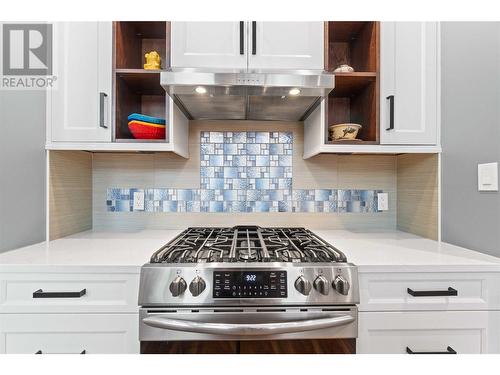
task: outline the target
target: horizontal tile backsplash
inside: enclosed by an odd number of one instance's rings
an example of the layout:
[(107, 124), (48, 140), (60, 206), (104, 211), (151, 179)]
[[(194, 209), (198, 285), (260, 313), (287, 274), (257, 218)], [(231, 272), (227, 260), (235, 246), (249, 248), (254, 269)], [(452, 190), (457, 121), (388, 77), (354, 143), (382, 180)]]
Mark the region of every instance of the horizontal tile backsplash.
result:
[[(131, 212), (135, 211), (156, 212), (204, 212), (208, 213), (225, 212), (247, 213), (254, 212), (306, 212), (310, 213), (319, 212), (339, 213), (343, 212), (356, 213), (378, 213), (377, 194), (382, 190), (338, 190), (334, 189), (264, 190), (224, 190), (152, 188), (148, 189), (126, 188), (107, 188), (106, 204), (108, 212)], [(144, 193), (144, 209), (134, 209), (133, 205), (134, 193)]]
[[(206, 213), (229, 212), (244, 213), (261, 212), (303, 212), (312, 213), (319, 212), (335, 213), (340, 212), (363, 213), (377, 213), (377, 193), (383, 191), (348, 189), (292, 189), (293, 181), (293, 132), (245, 131), (200, 131), (200, 189), (149, 188), (143, 189), (131, 188), (107, 188), (106, 204), (108, 212), (131, 212), (135, 211), (158, 212), (201, 212)], [(144, 198), (139, 210), (134, 209), (133, 202), (135, 193), (140, 193)]]

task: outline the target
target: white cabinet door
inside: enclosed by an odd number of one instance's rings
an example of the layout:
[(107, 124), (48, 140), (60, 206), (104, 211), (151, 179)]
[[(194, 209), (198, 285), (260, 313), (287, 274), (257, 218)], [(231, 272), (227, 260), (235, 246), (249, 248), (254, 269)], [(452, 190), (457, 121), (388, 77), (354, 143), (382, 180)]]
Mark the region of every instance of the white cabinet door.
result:
[[(438, 94), (439, 82), (438, 50), (439, 26), (437, 22), (381, 22), (381, 76), (380, 99), (381, 105), (380, 138), (382, 144), (436, 144), (438, 140), (439, 110), (438, 112), (439, 100)], [(393, 115), (393, 121), (391, 121), (391, 104)]]
[(85, 354), (139, 354), (138, 323), (138, 314), (0, 314), (0, 353), (13, 354), (80, 354), (85, 351)]
[(499, 340), (498, 336), (500, 317), (500, 311), (439, 311), (411, 312), (360, 312), (358, 316), (359, 322), (357, 345), (357, 353), (364, 354), (406, 354), (408, 349), (414, 352), (446, 352), (448, 347), (460, 354), (499, 353)]
[(172, 22), (171, 27), (171, 66), (183, 68), (225, 68), (244, 69), (247, 67), (246, 36), (247, 26), (245, 22)]
[(47, 108), (48, 140), (57, 142), (61, 141), (70, 142), (111, 142), (110, 99), (112, 83), (112, 22), (65, 22), (54, 24), (54, 73), (57, 77), (57, 87), (47, 91)]
[(324, 22), (250, 22), (248, 62), (249, 69), (324, 69)]

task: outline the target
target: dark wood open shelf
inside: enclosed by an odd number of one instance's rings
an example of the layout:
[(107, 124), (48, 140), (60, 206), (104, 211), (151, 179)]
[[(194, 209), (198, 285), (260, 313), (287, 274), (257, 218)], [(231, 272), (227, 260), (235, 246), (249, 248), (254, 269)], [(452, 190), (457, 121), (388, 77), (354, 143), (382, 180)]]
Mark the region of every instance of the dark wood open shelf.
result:
[[(162, 68), (167, 68), (169, 64), (170, 22), (154, 21), (135, 22), (122, 21), (114, 23), (114, 87), (115, 91), (114, 102), (115, 124), (115, 141), (134, 139), (128, 128), (128, 116), (134, 112), (156, 117), (168, 119), (167, 95), (160, 84), (160, 70), (146, 70), (142, 68), (145, 62), (145, 53), (155, 50), (160, 53)], [(169, 135), (167, 130), (167, 139)]]
[(145, 61), (144, 55), (148, 52), (155, 50), (161, 55), (162, 67), (167, 67), (169, 63), (170, 23), (166, 22), (153, 21), (135, 22), (121, 21), (123, 22), (115, 22), (114, 34), (115, 40), (115, 67), (118, 69), (128, 68), (133, 69), (142, 69)]
[(340, 21), (338, 22), (328, 22), (328, 33), (326, 33), (327, 56), (326, 61), (326, 67), (328, 71), (332, 71), (339, 66), (343, 64), (350, 65), (356, 71), (377, 72), (378, 62), (378, 23), (370, 21), (366, 22), (346, 22)]
[[(378, 75), (379, 69), (379, 23), (370, 21), (358, 21), (354, 22), (335, 21), (326, 23), (325, 42), (325, 69), (331, 72), (342, 64), (350, 65), (355, 71), (348, 73), (335, 73), (335, 88), (329, 95), (327, 102), (327, 108), (325, 132), (325, 142), (329, 144), (375, 144), (379, 142), (378, 117), (379, 89)], [(357, 136), (358, 141), (330, 141), (328, 126), (343, 123), (356, 123), (362, 126)]]
[(352, 73), (341, 73), (335, 74), (335, 88), (332, 92), (333, 97), (338, 97), (355, 96), (363, 89), (367, 86), (376, 81), (377, 77), (377, 73), (367, 72), (356, 72)]

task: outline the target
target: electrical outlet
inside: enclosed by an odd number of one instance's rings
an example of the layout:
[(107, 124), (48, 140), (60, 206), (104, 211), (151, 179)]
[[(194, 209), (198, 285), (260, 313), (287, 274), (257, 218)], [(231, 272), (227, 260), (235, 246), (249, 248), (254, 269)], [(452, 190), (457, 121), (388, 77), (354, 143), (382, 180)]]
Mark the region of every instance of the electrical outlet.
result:
[(388, 193), (379, 193), (377, 194), (378, 210), (381, 211), (386, 211), (389, 209), (388, 204)]
[(498, 162), (492, 163), (478, 164), (478, 191), (498, 191)]
[(139, 210), (144, 210), (144, 192), (142, 191), (138, 191), (133, 193), (133, 209), (134, 211)]

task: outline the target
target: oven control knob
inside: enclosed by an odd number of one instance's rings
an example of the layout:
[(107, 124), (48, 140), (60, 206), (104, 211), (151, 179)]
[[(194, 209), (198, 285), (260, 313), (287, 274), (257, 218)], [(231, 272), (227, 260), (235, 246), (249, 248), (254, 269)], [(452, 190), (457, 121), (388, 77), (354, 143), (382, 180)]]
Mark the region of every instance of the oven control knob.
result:
[(313, 287), (320, 293), (324, 295), (328, 295), (329, 293), (329, 283), (327, 279), (324, 276), (320, 275), (314, 280)]
[(349, 291), (350, 285), (348, 281), (343, 277), (339, 275), (340, 276), (337, 276), (333, 282), (333, 286), (337, 292), (343, 295), (347, 295)]
[(199, 295), (204, 291), (206, 287), (206, 283), (205, 282), (200, 276), (196, 276), (191, 282), (189, 286), (189, 290), (194, 297), (195, 295), (195, 297)]
[(308, 280), (303, 276), (299, 276), (296, 280), (294, 284), (296, 290), (300, 293), (307, 296), (310, 293), (311, 289), (311, 284), (309, 280)]
[(186, 289), (187, 289), (187, 285), (185, 281), (182, 277), (178, 276), (170, 283), (169, 289), (172, 294), (172, 296), (176, 297), (183, 294)]

